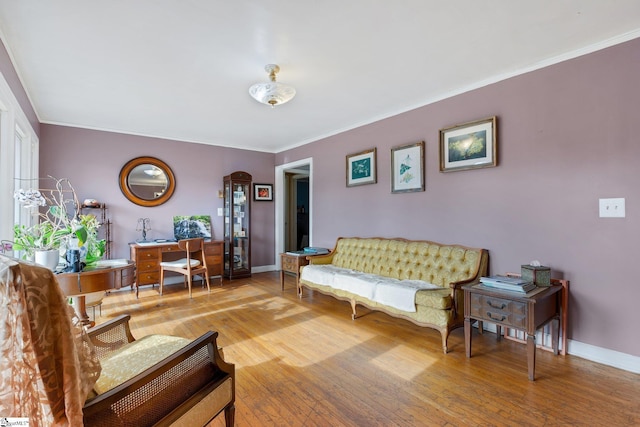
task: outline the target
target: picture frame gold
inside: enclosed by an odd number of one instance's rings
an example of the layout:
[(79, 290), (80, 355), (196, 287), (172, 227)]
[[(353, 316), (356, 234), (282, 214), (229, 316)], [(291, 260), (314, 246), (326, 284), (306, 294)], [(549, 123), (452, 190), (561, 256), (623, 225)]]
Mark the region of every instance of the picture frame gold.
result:
[(487, 118), (440, 129), (440, 172), (448, 172), (491, 167), (497, 166), (497, 116)]

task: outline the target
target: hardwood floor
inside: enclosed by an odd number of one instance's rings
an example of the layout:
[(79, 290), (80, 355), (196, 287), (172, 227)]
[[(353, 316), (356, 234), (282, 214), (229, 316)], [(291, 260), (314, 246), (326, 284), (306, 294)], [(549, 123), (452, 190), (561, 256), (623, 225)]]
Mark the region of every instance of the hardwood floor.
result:
[[(625, 426), (640, 425), (640, 375), (602, 365), (569, 355), (556, 356), (546, 351), (537, 351), (536, 382), (527, 380), (526, 346), (509, 340), (496, 341), (495, 333), (473, 334), (473, 357), (465, 358), (463, 328), (457, 329), (449, 339), (450, 353), (442, 354), (439, 332), (374, 312), (352, 322), (349, 303), (306, 290), (303, 300), (296, 298), (294, 278), (286, 277), (285, 292), (280, 291), (279, 274), (274, 272), (256, 274), (252, 278), (224, 282), (222, 286), (212, 285), (211, 293), (195, 285), (192, 301), (181, 284), (165, 287), (163, 296), (149, 286), (141, 287), (139, 300), (129, 289), (112, 293), (104, 299), (99, 323), (123, 313), (132, 314), (132, 332), (137, 338), (153, 333), (178, 335), (193, 339), (210, 329), (218, 332), (225, 359), (236, 365), (236, 426), (521, 426)], [(223, 426), (223, 417), (218, 417), (210, 425)]]

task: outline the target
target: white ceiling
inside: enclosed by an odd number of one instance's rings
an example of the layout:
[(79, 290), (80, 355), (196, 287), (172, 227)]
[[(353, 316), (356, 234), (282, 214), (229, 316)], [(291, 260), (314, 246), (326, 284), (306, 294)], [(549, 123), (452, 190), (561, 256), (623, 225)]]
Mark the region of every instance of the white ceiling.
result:
[[(0, 0), (0, 33), (41, 122), (272, 152), (277, 152), (415, 108), (492, 82), (640, 36), (640, 1), (636, 0), (392, 0), (135, 0), (88, 1), (84, 0)], [(290, 102), (272, 109), (253, 100), (247, 90), (254, 83), (268, 80), (263, 66), (269, 62), (281, 65), (278, 81), (295, 86), (298, 95)]]

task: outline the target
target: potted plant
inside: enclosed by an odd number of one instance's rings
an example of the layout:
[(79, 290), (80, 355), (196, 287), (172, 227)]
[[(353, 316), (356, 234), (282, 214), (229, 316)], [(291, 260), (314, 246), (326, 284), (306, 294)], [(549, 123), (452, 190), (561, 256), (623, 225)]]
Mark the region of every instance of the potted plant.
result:
[(13, 249), (24, 251), (25, 257), (38, 257), (39, 252), (48, 251), (51, 263), (47, 265), (54, 270), (58, 264), (60, 252), (73, 246), (79, 248), (82, 255), (82, 259), (85, 264), (93, 264), (104, 255), (106, 241), (98, 239), (97, 235), (100, 225), (94, 215), (80, 215), (78, 200), (74, 189), (68, 179), (58, 179), (49, 177), (54, 183), (53, 189), (39, 190), (16, 190), (14, 197), (26, 208), (37, 208), (39, 222), (31, 226), (18, 225), (14, 226), (14, 236)]

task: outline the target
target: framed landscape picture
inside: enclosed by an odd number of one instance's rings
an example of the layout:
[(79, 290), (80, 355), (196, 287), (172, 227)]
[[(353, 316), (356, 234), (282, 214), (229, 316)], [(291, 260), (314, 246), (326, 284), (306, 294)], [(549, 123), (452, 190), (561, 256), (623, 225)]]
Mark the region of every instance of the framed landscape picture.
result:
[(207, 239), (211, 239), (212, 236), (211, 219), (210, 215), (193, 215), (189, 216), (173, 216), (174, 239), (178, 240), (192, 238), (197, 238), (201, 237)]
[(349, 187), (368, 184), (372, 184), (377, 182), (377, 173), (376, 152), (376, 148), (375, 148), (358, 153), (352, 154), (346, 156), (346, 186)]
[(391, 169), (392, 193), (424, 191), (425, 187), (424, 170), (424, 141), (418, 143), (391, 148)]
[(497, 121), (496, 116), (489, 118), (454, 126), (440, 130), (440, 172), (446, 172), (491, 167), (495, 167), (497, 163), (497, 131), (496, 127)]
[(254, 184), (254, 201), (273, 201), (273, 186), (270, 184)]

